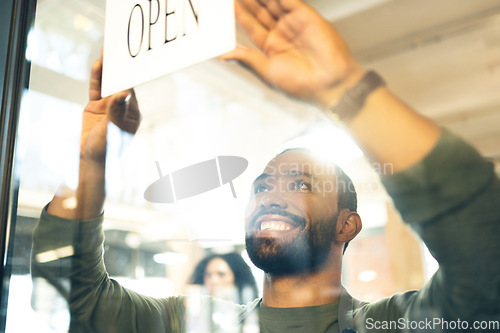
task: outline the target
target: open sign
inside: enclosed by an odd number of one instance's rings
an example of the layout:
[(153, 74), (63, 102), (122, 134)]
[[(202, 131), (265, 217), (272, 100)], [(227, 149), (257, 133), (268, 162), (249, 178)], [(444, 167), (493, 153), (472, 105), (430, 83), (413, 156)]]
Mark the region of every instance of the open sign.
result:
[(106, 24), (105, 29), (102, 95), (106, 96), (130, 88), (172, 72), (230, 51), (235, 47), (234, 5), (232, 0), (108, 0), (106, 10)]
[[(127, 43), (129, 54), (132, 58), (138, 56), (141, 51), (146, 52), (152, 50), (154, 43), (158, 47), (176, 40), (191, 34), (197, 33), (199, 29), (199, 24), (200, 0), (167, 0), (160, 2), (160, 0), (148, 0), (148, 7), (144, 8), (140, 3), (135, 4), (130, 13), (127, 30)], [(145, 41), (147, 41), (147, 48), (146, 46)]]

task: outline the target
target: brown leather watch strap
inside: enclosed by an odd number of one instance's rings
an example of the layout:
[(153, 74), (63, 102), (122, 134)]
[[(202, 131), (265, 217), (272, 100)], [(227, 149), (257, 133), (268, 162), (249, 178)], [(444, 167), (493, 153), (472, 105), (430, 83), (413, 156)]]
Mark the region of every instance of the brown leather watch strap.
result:
[(364, 105), (367, 97), (375, 90), (379, 87), (385, 85), (385, 81), (373, 70), (368, 70), (365, 74), (355, 86), (347, 90), (336, 105), (328, 108), (328, 112), (331, 112), (336, 115), (340, 121), (347, 123), (353, 119), (362, 108)]

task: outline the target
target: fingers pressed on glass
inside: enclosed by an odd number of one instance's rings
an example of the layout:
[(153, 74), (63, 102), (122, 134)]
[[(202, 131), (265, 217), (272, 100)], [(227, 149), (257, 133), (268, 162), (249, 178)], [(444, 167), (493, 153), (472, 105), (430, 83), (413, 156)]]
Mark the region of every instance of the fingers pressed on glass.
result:
[(276, 24), (276, 18), (270, 12), (268, 8), (259, 1), (251, 0), (242, 0), (242, 3), (261, 25), (268, 29), (272, 29)]
[(263, 0), (259, 0), (261, 4), (265, 5), (267, 8), (269, 12), (274, 18), (276, 20), (277, 20), (285, 14), (285, 12), (281, 6), (278, 0), (269, 0), (267, 1)]
[(263, 48), (269, 32), (267, 28), (263, 25), (259, 21), (245, 6), (238, 2), (235, 2), (236, 17), (239, 24), (252, 40), (258, 47)]
[(288, 12), (298, 8), (301, 6), (303, 6), (306, 4), (302, 1), (304, 0), (275, 0), (277, 1), (284, 12)]

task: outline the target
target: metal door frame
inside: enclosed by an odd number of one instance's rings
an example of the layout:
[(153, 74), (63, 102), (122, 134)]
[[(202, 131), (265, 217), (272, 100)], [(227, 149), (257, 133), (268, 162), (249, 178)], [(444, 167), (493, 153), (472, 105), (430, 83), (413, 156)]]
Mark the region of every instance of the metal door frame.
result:
[(8, 291), (10, 276), (9, 260), (10, 236), (15, 224), (17, 201), (17, 193), (18, 187), (13, 176), (13, 168), (16, 138), (21, 97), (24, 89), (28, 85), (29, 70), (25, 55), (26, 51), (28, 32), (35, 16), (36, 0), (0, 0), (0, 97), (1, 101), (0, 118), (0, 243), (0, 250), (2, 261), (0, 268), (2, 283), (0, 290), (0, 333), (5, 331)]

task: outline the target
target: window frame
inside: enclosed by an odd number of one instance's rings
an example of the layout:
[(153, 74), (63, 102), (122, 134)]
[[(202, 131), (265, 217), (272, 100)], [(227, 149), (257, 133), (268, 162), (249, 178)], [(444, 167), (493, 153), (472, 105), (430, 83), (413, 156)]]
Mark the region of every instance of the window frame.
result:
[(36, 0), (2, 0), (0, 4), (0, 95), (1, 102), (0, 117), (0, 238), (0, 251), (3, 260), (0, 270), (2, 278), (2, 285), (0, 289), (0, 333), (5, 331), (9, 281), (10, 277), (10, 259), (9, 255), (12, 244), (9, 243), (10, 237), (14, 229), (16, 215), (18, 183), (14, 175), (14, 161), (16, 138), (21, 97), (24, 89), (29, 81), (29, 64), (25, 58), (29, 30), (34, 18), (36, 7)]

